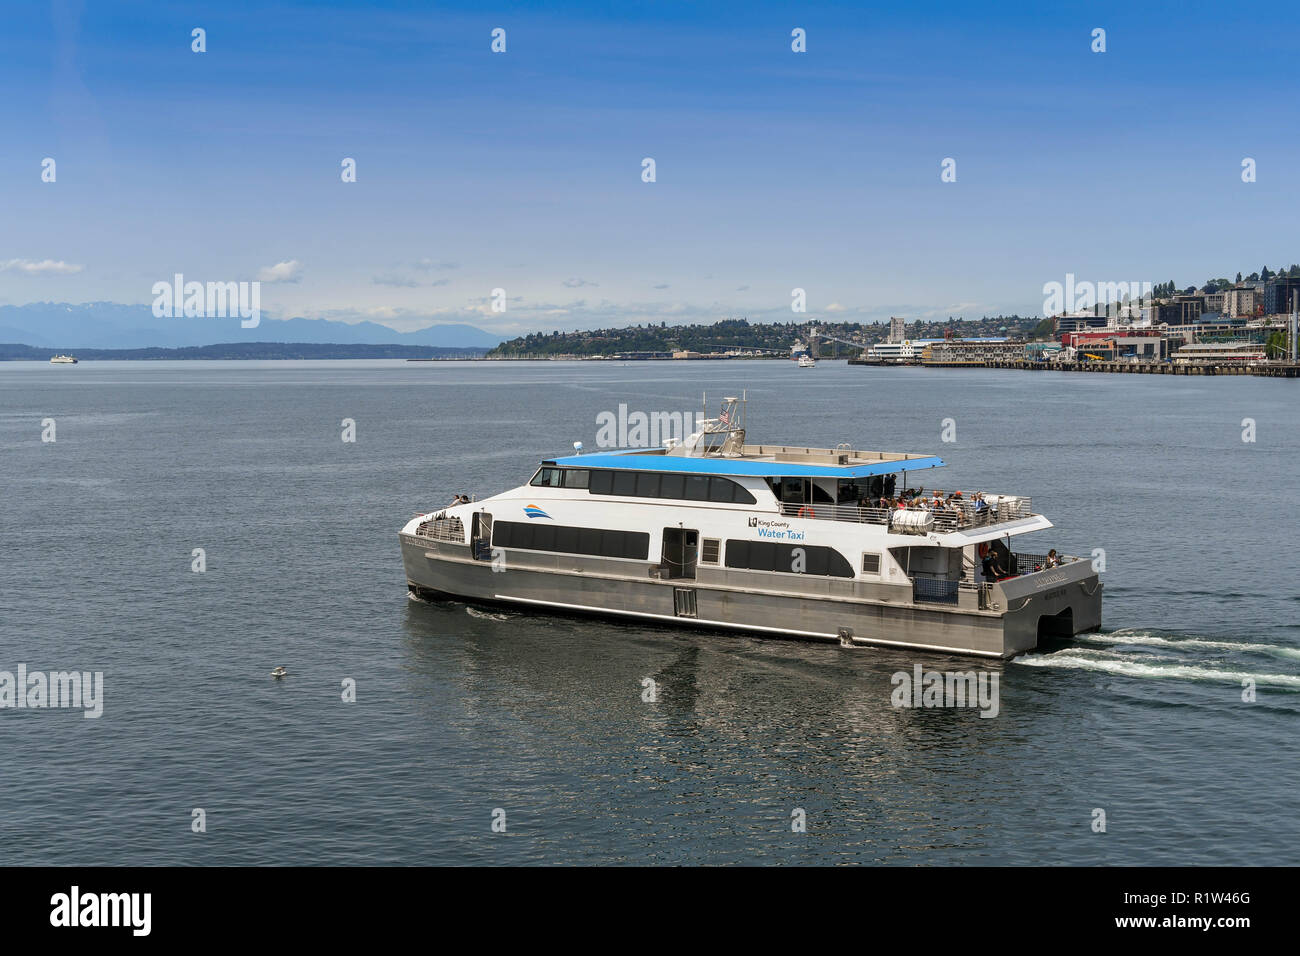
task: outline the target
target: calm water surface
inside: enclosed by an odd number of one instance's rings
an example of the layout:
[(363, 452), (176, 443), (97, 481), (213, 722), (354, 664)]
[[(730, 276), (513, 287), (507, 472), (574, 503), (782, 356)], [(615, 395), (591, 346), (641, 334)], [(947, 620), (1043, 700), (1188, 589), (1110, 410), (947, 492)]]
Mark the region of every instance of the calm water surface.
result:
[[(1300, 843), (1296, 734), (1300, 712), (1300, 559), (1295, 545), (1300, 382), (857, 367), (824, 361), (814, 371), (775, 361), (671, 363), (101, 362), (69, 367), (0, 362), (0, 670), (104, 670), (104, 717), (88, 721), (75, 711), (0, 710), (0, 839), (7, 864), (529, 863), (1286, 864)], [(1009, 663), (976, 663), (1001, 675), (1001, 714), (892, 708), (890, 676), (902, 668), (970, 668), (964, 659), (790, 642), (407, 600), (396, 531), (412, 513), (444, 505), (456, 491), (488, 496), (525, 481), (540, 459), (595, 445), (596, 415), (605, 410), (679, 411), (695, 407), (706, 388), (711, 401), (748, 388), (750, 440), (940, 453), (949, 463), (940, 485), (1028, 494), (1057, 527), (1025, 541), (1027, 551), (1106, 552), (1104, 632)], [(791, 833), (791, 809), (807, 810), (808, 833)], [(644, 677), (660, 684), (658, 703), (641, 702)], [(955, 419), (957, 442), (940, 443), (942, 419)], [(206, 810), (207, 833), (191, 833), (192, 809)], [(490, 832), (494, 808), (506, 810), (507, 833)], [(1094, 807), (1107, 812), (1107, 833), (1091, 832)], [(356, 420), (356, 443), (341, 442), (342, 419)], [(192, 549), (206, 550), (206, 572), (191, 572)], [(357, 702), (341, 702), (344, 679), (356, 680)], [(41, 442), (45, 418), (56, 420), (56, 442)], [(1241, 702), (1245, 679), (1256, 682), (1258, 700)], [(1249, 417), (1258, 440), (1241, 441)]]

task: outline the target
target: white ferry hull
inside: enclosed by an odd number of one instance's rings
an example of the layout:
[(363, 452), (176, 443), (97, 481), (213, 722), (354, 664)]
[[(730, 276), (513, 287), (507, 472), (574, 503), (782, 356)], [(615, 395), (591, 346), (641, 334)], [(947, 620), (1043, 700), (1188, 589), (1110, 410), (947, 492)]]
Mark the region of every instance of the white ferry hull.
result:
[[(531, 556), (533, 565), (494, 571), (490, 560), (474, 560), (470, 546), (402, 533), (401, 542), (409, 592), (418, 597), (435, 600), (448, 598), (635, 619), (667, 624), (730, 629), (771, 636), (864, 645), (887, 646), (1006, 659), (1036, 648), (1044, 637), (1080, 633), (1101, 627), (1102, 585), (1086, 561), (994, 583), (982, 609), (977, 591), (962, 594), (956, 606), (937, 606), (913, 601), (910, 587), (854, 581), (799, 580), (779, 587), (799, 590), (756, 588), (738, 582), (741, 575), (724, 568), (699, 568), (695, 579), (652, 578), (653, 562), (637, 563), (636, 577), (629, 573), (629, 563), (584, 556)], [(695, 613), (678, 613), (683, 602)], [(691, 592), (685, 603), (677, 592)]]

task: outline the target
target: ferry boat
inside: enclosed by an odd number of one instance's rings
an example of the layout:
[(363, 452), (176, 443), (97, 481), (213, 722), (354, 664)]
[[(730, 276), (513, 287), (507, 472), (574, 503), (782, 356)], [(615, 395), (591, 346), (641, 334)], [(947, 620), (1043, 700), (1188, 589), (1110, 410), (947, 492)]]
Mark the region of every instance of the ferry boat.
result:
[(63, 354), (53, 356), (50, 360), (50, 364), (78, 364), (78, 359), (71, 355)]
[(800, 368), (812, 368), (816, 367), (816, 362), (811, 355), (803, 354), (797, 361), (797, 366)]
[(1016, 549), (1022, 536), (1053, 527), (1026, 496), (907, 487), (919, 475), (928, 486), (945, 462), (932, 455), (747, 443), (742, 399), (726, 398), (719, 418), (701, 420), (686, 439), (670, 439), (660, 448), (582, 453), (544, 460), (528, 483), (497, 495), (417, 515), (399, 533), (409, 595), (424, 600), (454, 599), (835, 642), (845, 646), (880, 645), (1005, 659), (1036, 648), (1044, 638), (1096, 630), (1101, 624), (1102, 583), (1088, 559)]

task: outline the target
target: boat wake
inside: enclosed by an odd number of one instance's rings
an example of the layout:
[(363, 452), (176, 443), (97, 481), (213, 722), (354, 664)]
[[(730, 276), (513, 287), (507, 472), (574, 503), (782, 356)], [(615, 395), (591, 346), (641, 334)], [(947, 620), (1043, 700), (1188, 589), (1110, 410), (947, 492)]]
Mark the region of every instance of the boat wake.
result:
[(504, 621), (509, 620), (511, 616), (505, 613), (498, 613), (482, 611), (472, 607), (467, 606), (465, 609), (468, 615), (476, 618), (497, 621)]
[(1263, 657), (1280, 661), (1300, 661), (1300, 649), (1283, 645), (1219, 639), (1140, 629), (1122, 629), (1114, 632), (1080, 635), (1070, 644), (1052, 652), (1023, 655), (1014, 662), (1028, 666), (1082, 670), (1143, 679), (1171, 679), (1196, 682), (1235, 683), (1252, 680), (1256, 685), (1300, 691), (1300, 674), (1259, 669)]
[(1271, 644), (1217, 640), (1194, 637), (1165, 636), (1148, 630), (1123, 629), (1112, 632), (1079, 635), (1074, 639), (1080, 643), (1170, 648), (1175, 650), (1186, 649), (1205, 649), (1244, 654), (1263, 654), (1283, 659), (1300, 660), (1300, 648)]

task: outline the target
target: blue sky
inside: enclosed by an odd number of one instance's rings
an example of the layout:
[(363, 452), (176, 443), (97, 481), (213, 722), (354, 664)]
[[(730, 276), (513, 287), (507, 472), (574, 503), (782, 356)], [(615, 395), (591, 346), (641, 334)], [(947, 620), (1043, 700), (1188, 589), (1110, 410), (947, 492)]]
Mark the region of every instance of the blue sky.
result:
[[(860, 321), (1041, 311), (1045, 281), (1193, 282), (1300, 261), (1294, 229), (1300, 149), (1289, 7), (1277, 5), (983, 4), (708, 4), (116, 3), (4, 4), (0, 28), (0, 305), (42, 300), (151, 302), (151, 284), (179, 272), (203, 282), (264, 278), (263, 306), (271, 315), (369, 319), (406, 330), (437, 322), (468, 322), (501, 333), (741, 316), (787, 322), (792, 288), (807, 289), (808, 316)], [(342, 158), (357, 159), (357, 183), (340, 182)], [(190, 52), (192, 28), (207, 30), (207, 53)], [(792, 28), (807, 30), (807, 53), (791, 52)], [(42, 158), (57, 160), (57, 182), (41, 183)], [(956, 159), (957, 182), (939, 181), (943, 158)], [(490, 312), (489, 294), (504, 287), (508, 311)], [(489, 51), (494, 27), (506, 29), (507, 52)], [(657, 182), (641, 182), (642, 158), (656, 159)], [(1257, 182), (1241, 182), (1242, 158), (1257, 161)], [(1095, 27), (1106, 29), (1106, 53), (1090, 51)]]

